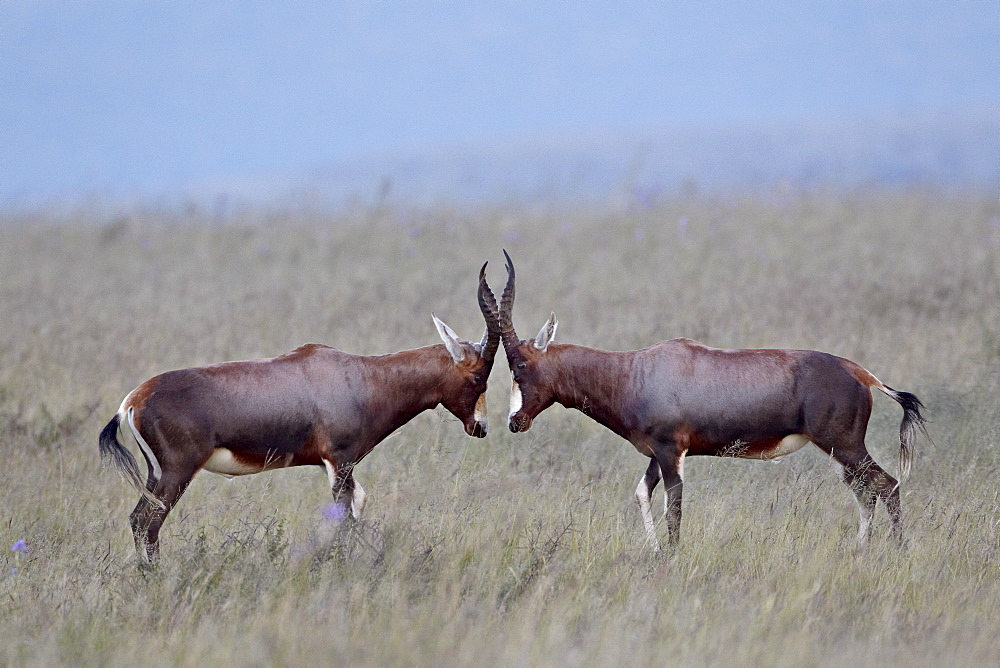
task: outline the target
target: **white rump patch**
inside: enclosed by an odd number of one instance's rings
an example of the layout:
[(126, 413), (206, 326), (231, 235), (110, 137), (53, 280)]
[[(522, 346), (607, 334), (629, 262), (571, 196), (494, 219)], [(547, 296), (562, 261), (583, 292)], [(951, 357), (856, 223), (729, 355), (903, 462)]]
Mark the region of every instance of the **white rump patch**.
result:
[(152, 474), (155, 480), (159, 481), (162, 475), (162, 470), (157, 458), (146, 441), (139, 432), (134, 423), (134, 408), (130, 406), (125, 414), (127, 422), (132, 433), (135, 439), (147, 460), (151, 468)]
[(513, 372), (512, 374), (512, 386), (510, 402), (510, 411), (509, 416), (512, 416), (522, 409), (522, 395), (518, 383), (513, 378)]
[(787, 455), (797, 451), (810, 442), (808, 438), (800, 434), (793, 434), (785, 437), (772, 448), (756, 454), (737, 454), (738, 457), (749, 459), (758, 459), (763, 460), (776, 461)]
[(258, 466), (246, 464), (237, 460), (232, 451), (226, 448), (216, 448), (210, 458), (203, 464), (202, 469), (225, 476), (233, 476), (246, 475), (260, 472), (265, 469)]

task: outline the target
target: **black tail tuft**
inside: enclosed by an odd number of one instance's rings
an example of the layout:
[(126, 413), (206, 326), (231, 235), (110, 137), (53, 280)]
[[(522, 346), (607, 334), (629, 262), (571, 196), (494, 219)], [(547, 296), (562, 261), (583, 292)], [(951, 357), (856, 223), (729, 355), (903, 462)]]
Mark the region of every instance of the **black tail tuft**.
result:
[(908, 392), (896, 390), (886, 387), (896, 394), (896, 399), (901, 405), (905, 412), (913, 415), (915, 421), (920, 424), (926, 423), (926, 419), (921, 415), (920, 410), (926, 408), (916, 395)]
[(885, 385), (888, 395), (900, 404), (904, 411), (903, 417), (900, 426), (900, 451), (899, 472), (900, 482), (904, 481), (909, 475), (913, 458), (912, 447), (915, 433), (918, 428), (931, 443), (933, 442), (926, 428), (927, 421), (920, 411), (925, 407), (916, 395), (908, 392), (896, 390)]
[[(120, 416), (116, 413), (109, 422), (103, 429), (99, 438), (99, 447), (102, 460), (105, 464), (112, 463), (116, 456), (116, 450), (121, 447), (117, 439), (117, 434), (120, 423)], [(129, 452), (128, 457), (132, 457)], [(135, 463), (133, 458), (133, 464)]]
[(146, 487), (142, 480), (136, 460), (129, 450), (120, 444), (117, 437), (121, 419), (120, 414), (116, 414), (103, 429), (99, 438), (99, 447), (102, 460), (107, 464), (111, 464), (124, 479), (131, 484), (146, 498), (158, 506), (163, 507), (163, 502), (156, 498)]

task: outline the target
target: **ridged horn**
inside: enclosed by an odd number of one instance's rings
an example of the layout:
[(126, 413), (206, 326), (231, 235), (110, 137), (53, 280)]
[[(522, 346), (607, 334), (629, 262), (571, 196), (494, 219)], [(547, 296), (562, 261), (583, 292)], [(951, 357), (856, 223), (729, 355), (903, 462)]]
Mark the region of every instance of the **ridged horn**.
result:
[(512, 310), (515, 293), (515, 270), (509, 254), (504, 250), (506, 261), (506, 268), (508, 275), (507, 283), (501, 297), (499, 312), (499, 323), (501, 338), (508, 355), (517, 348), (520, 341), (515, 331), (512, 320)]
[(486, 329), (481, 344), (481, 357), (488, 363), (492, 362), (500, 343), (501, 335), (498, 306), (495, 297), (486, 280), (486, 268), (488, 263), (484, 263), (479, 273), (478, 301), (486, 323)]

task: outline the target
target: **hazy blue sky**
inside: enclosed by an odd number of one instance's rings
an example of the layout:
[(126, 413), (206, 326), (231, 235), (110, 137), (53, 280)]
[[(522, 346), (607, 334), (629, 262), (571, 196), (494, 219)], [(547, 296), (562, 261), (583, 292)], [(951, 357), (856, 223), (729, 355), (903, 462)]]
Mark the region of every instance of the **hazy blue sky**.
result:
[(1000, 2), (689, 2), (255, 2), (25, 1), (0, 1), (0, 201), (53, 193), (160, 188), (244, 176), (297, 173), (386, 156), (406, 156), (464, 146), (490, 147), (662, 129), (846, 118), (858, 115), (1000, 110)]

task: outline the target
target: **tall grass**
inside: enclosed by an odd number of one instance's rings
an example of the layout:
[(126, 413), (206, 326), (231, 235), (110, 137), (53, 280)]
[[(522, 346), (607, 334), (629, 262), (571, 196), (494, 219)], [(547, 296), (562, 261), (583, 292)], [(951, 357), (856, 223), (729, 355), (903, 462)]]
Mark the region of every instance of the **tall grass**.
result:
[[(750, 198), (677, 198), (640, 211), (495, 208), (480, 211), (364, 209), (337, 215), (255, 210), (219, 222), (193, 214), (179, 220), (144, 211), (109, 221), (78, 218), (0, 221), (0, 664), (362, 663), (367, 664), (706, 664), (834, 665), (891, 663), (993, 665), (1000, 654), (1000, 271), (1000, 205), (996, 198), (919, 192), (873, 192), (839, 196), (808, 193)], [(137, 569), (127, 519), (137, 495), (98, 462), (96, 435), (132, 386), (165, 369), (280, 353), (311, 340), (370, 355), (433, 343), (432, 309), (464, 337), (477, 340), (484, 326), (474, 299), (478, 266), (488, 258), (494, 288), (503, 286), (501, 247), (512, 252), (519, 275), (515, 322), (522, 337), (532, 336), (553, 308), (560, 319), (559, 340), (626, 350), (682, 335), (716, 346), (816, 348), (855, 359), (892, 386), (918, 394), (928, 407), (935, 444), (920, 440), (912, 477), (902, 491), (908, 548), (893, 547), (881, 509), (872, 546), (860, 555), (852, 548), (858, 520), (853, 498), (830, 463), (812, 448), (775, 463), (696, 458), (687, 463), (683, 543), (676, 553), (658, 558), (648, 552), (632, 492), (647, 462), (627, 444), (578, 413), (552, 408), (524, 435), (506, 433), (507, 371), (499, 359), (488, 398), (493, 430), (487, 440), (471, 440), (444, 409), (422, 415), (381, 445), (355, 471), (369, 494), (366, 525), (347, 537), (321, 515), (330, 494), (322, 471), (291, 469), (231, 480), (199, 474), (163, 528), (161, 564), (148, 573)], [(883, 467), (896, 468), (899, 406), (877, 396), (868, 445)], [(22, 538), (29, 552), (7, 550)]]

